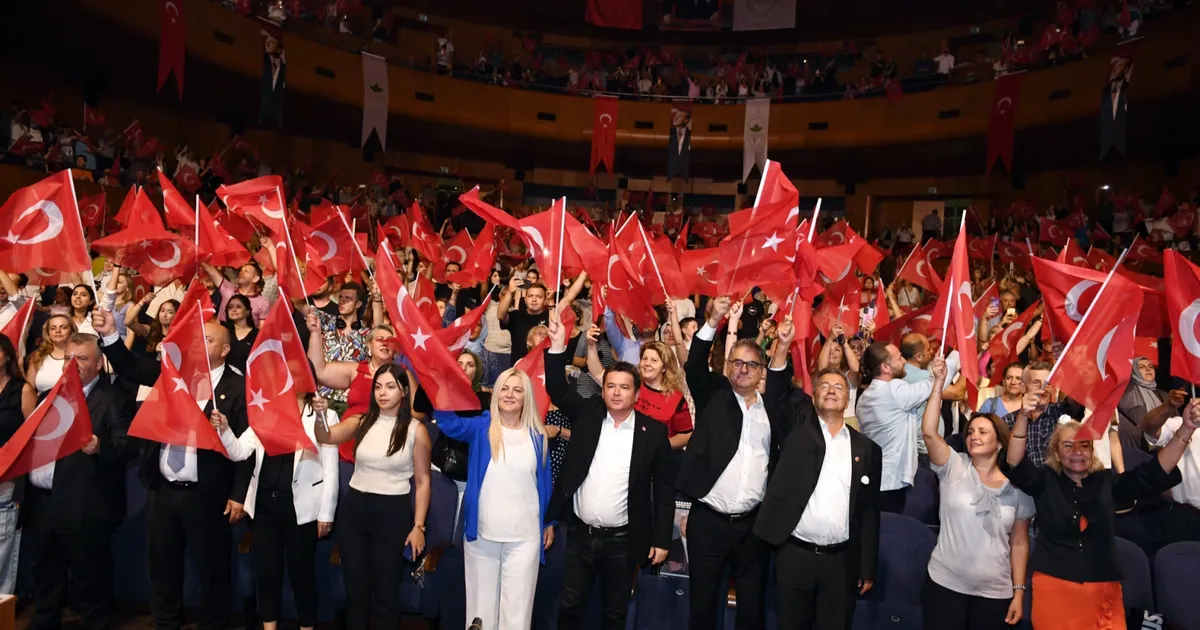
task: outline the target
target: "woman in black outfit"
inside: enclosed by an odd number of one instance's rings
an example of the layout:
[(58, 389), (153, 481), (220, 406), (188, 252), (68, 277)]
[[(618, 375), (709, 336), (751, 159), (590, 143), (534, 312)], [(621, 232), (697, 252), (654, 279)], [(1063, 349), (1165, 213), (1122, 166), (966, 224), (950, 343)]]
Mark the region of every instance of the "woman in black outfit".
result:
[(250, 303), (248, 297), (236, 293), (231, 296), (226, 305), (226, 313), (225, 326), (230, 330), (230, 350), (226, 357), (226, 364), (244, 373), (247, 360), (257, 337), (258, 330), (254, 321)]
[[(26, 382), (19, 365), (20, 361), (12, 343), (6, 335), (0, 335), (0, 446), (8, 442), (23, 423), (26, 417), (33, 412), (37, 404), (37, 394), (35, 388)], [(10, 593), (15, 592), (18, 548), (16, 542), (17, 507), (14, 501), (14, 482), (8, 481), (0, 483), (0, 592)]]

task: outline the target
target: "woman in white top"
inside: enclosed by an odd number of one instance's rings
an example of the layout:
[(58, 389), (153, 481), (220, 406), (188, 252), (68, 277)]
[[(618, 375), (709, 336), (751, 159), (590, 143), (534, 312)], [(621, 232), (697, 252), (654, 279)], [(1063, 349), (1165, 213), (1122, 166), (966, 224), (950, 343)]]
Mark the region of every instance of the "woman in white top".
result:
[[(214, 409), (212, 423), (217, 430), (230, 460), (241, 461), (256, 456), (256, 465), (245, 497), (244, 510), (251, 519), (257, 582), (257, 608), (264, 630), (277, 630), (282, 603), (283, 570), (285, 555), (300, 627), (311, 630), (317, 621), (316, 547), (318, 539), (327, 536), (332, 527), (338, 496), (338, 454), (335, 446), (320, 446), (318, 451), (305, 449), (274, 455), (267, 454), (252, 426), (237, 437), (228, 429), (227, 419)], [(327, 409), (327, 402), (310, 393), (297, 398), (305, 433), (315, 442), (315, 424), (336, 425), (338, 414)]]
[[(340, 548), (346, 600), (346, 627), (350, 630), (369, 630), (373, 617), (377, 628), (396, 629), (399, 625), (399, 589), (406, 573), (406, 558), (419, 559), (425, 546), (425, 523), (430, 501), (431, 440), (425, 427), (411, 416), (408, 378), (403, 368), (395, 363), (378, 367), (372, 381), (372, 394), (367, 413), (348, 417), (330, 428), (319, 422), (314, 425), (315, 440), (321, 444), (337, 444), (355, 439), (355, 468), (338, 515)], [(415, 501), (409, 496), (415, 484)]]
[(534, 596), (541, 552), (553, 543), (553, 527), (543, 525), (552, 486), (546, 431), (536, 406), (532, 384), (527, 373), (510, 368), (498, 377), (490, 409), (479, 416), (463, 417), (448, 411), (434, 411), (438, 426), (448, 436), (469, 443), (467, 488), (463, 506), (465, 546), (466, 619), (481, 618), (485, 628), (527, 628), (531, 626)]
[(39, 347), (30, 354), (26, 371), (27, 381), (34, 384), (39, 393), (47, 391), (52, 388), (61, 376), (65, 362), (67, 339), (78, 330), (67, 315), (53, 315), (44, 323)]
[(72, 289), (70, 303), (70, 312), (71, 318), (78, 332), (95, 334), (91, 319), (92, 310), (96, 305), (96, 298), (94, 289), (89, 284), (78, 284)]
[(1032, 498), (1012, 486), (999, 469), (999, 453), (1010, 437), (1007, 425), (995, 414), (975, 414), (968, 423), (965, 432), (966, 454), (953, 452), (938, 431), (941, 408), (941, 397), (947, 373), (944, 362), (936, 358), (932, 368), (934, 383), (922, 420), (922, 431), (932, 466), (940, 481), (940, 534), (928, 566), (928, 578), (921, 598), (925, 630), (1005, 630), (1022, 618), (1030, 543), (1029, 524), (1035, 510)]

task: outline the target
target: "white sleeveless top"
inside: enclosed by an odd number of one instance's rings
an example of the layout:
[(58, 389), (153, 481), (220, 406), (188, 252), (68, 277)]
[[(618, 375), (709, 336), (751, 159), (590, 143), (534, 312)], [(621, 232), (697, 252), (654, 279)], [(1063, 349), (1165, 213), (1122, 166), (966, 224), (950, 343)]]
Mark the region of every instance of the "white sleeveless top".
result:
[(35, 387), (39, 393), (48, 391), (56, 384), (62, 375), (65, 363), (65, 359), (57, 359), (50, 356), (46, 356), (39, 367), (34, 380)]
[(413, 473), (413, 453), (416, 429), (421, 421), (414, 419), (410, 420), (406, 439), (402, 448), (388, 457), (387, 452), (397, 420), (396, 416), (385, 416), (381, 415), (367, 432), (357, 447), (355, 455), (355, 468), (349, 484), (351, 488), (366, 493), (385, 495), (404, 495), (410, 492)]

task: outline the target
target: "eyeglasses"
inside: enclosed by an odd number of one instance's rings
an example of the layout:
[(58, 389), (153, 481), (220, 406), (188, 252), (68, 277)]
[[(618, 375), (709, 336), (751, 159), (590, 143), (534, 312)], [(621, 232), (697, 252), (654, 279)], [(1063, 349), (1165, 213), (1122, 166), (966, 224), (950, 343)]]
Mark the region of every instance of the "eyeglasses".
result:
[(817, 392), (825, 392), (831, 389), (840, 393), (845, 391), (846, 387), (841, 383), (820, 383), (815, 388)]
[(735, 370), (743, 370), (756, 371), (763, 366), (760, 362), (753, 361), (733, 360), (732, 365)]

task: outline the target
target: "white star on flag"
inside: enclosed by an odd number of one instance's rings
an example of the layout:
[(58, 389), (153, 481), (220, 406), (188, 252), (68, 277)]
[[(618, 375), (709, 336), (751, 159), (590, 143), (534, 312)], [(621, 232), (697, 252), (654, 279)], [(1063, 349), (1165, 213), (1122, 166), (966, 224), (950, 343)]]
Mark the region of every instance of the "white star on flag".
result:
[(252, 399), (247, 405), (257, 407), (260, 411), (264, 411), (264, 406), (268, 401), (263, 395), (261, 390), (256, 391), (251, 389)]
[(762, 247), (765, 248), (769, 248), (777, 252), (777, 246), (784, 241), (777, 236), (777, 232), (773, 232), (771, 236), (767, 238)]
[(432, 336), (424, 334), (419, 326), (416, 333), (411, 334), (415, 347), (422, 349), (427, 349), (425, 345), (426, 341)]
[(189, 392), (186, 382), (180, 377), (176, 377), (171, 380), (175, 383), (175, 389), (172, 391), (180, 391)]
[(268, 201), (268, 199), (267, 195), (263, 194), (261, 195), (260, 195), (258, 199), (258, 203), (261, 205), (265, 205)]

